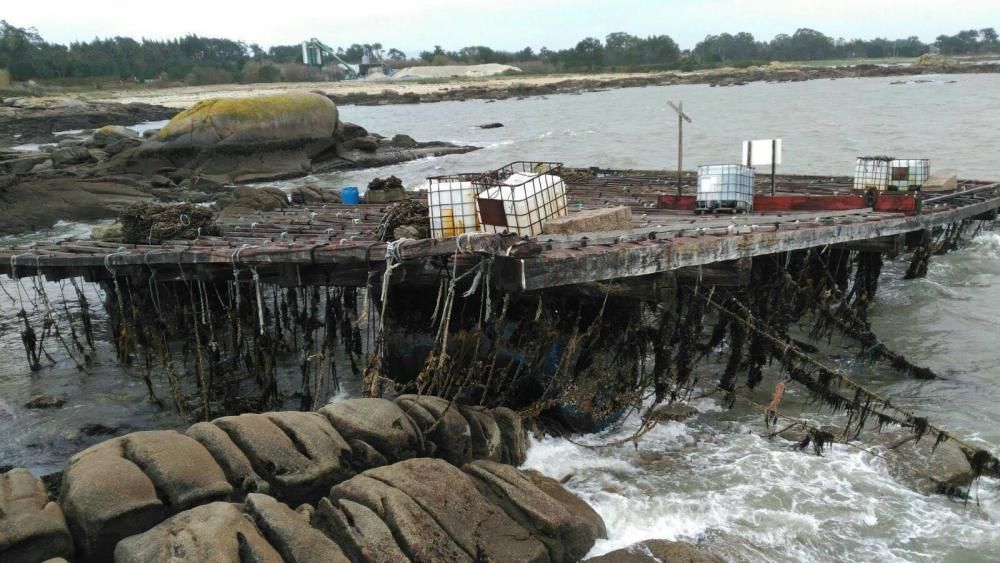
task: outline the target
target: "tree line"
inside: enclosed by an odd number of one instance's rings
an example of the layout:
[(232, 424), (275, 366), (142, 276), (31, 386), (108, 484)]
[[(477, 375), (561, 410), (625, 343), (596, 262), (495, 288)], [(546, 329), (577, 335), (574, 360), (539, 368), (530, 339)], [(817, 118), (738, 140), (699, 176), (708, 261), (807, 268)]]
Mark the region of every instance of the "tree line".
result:
[[(411, 59), (400, 49), (386, 48), (379, 42), (337, 48), (338, 56), (349, 62), (359, 62), (368, 48), (382, 55), (389, 65), (509, 63), (544, 71), (592, 71), (606, 69), (689, 69), (740, 63), (895, 57), (915, 57), (935, 49), (946, 55), (966, 55), (1000, 52), (997, 32), (992, 27), (940, 36), (929, 45), (914, 37), (899, 39), (835, 39), (815, 30), (803, 28), (790, 35), (781, 33), (769, 41), (758, 40), (751, 33), (709, 35), (691, 50), (682, 50), (668, 34), (642, 37), (623, 32), (611, 33), (604, 38), (586, 37), (572, 47), (559, 50), (526, 48), (509, 52), (484, 46), (470, 46), (450, 52), (437, 45)], [(101, 38), (64, 45), (47, 42), (32, 28), (20, 28), (0, 19), (0, 69), (5, 69), (12, 81), (74, 79), (93, 77), (143, 81), (155, 79), (198, 83), (318, 78), (303, 74), (301, 45), (275, 45), (266, 50), (253, 43), (192, 35), (166, 40), (134, 39), (126, 37)]]

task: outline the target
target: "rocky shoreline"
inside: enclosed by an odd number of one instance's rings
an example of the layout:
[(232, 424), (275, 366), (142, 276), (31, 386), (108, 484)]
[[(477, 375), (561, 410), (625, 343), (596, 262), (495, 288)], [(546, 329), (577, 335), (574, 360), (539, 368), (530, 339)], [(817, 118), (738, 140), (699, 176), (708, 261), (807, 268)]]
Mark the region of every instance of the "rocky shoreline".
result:
[[(130, 205), (159, 201), (203, 203), (231, 200), (236, 185), (293, 178), (320, 173), (379, 167), (427, 157), (469, 152), (478, 148), (439, 142), (419, 142), (403, 134), (388, 139), (357, 125), (340, 121), (335, 104), (320, 94), (300, 92), (202, 103), (177, 115), (167, 107), (148, 111), (143, 117), (171, 115), (171, 120), (159, 130), (150, 130), (141, 135), (121, 125), (104, 124), (100, 127), (57, 136), (58, 142), (33, 151), (0, 150), (0, 236), (49, 228), (59, 220), (88, 221), (115, 217)], [(79, 124), (97, 115), (124, 120), (129, 113), (106, 112), (104, 107), (57, 104), (58, 109), (22, 109), (0, 115), (0, 127), (22, 131), (38, 140), (70, 122)], [(46, 122), (39, 115), (49, 115)]]
[(619, 76), (598, 74), (553, 81), (537, 82), (527, 79), (513, 83), (484, 81), (465, 84), (459, 83), (428, 92), (417, 92), (387, 88), (379, 92), (326, 93), (332, 100), (341, 105), (384, 105), (430, 103), (447, 101), (524, 99), (529, 97), (560, 94), (575, 94), (615, 89), (654, 86), (705, 84), (712, 86), (740, 86), (755, 82), (798, 82), (811, 80), (874, 77), (893, 77), (943, 74), (948, 75), (990, 73), (1000, 73), (1000, 64), (935, 64), (886, 66), (868, 64), (852, 66), (818, 67), (777, 64), (744, 68), (731, 68), (694, 72), (667, 72)]
[(162, 431), (137, 432), (102, 442), (73, 456), (58, 480), (58, 492), (47, 491), (44, 483), (22, 468), (5, 470), (0, 479), (0, 561), (35, 562), (59, 557), (79, 561), (205, 561), (238, 561), (249, 551), (255, 561), (578, 561), (607, 531), (599, 515), (555, 481), (534, 472), (517, 470), (527, 450), (527, 434), (518, 416), (510, 410), (460, 406), (436, 397), (403, 395), (395, 399), (353, 399), (326, 406), (318, 412), (278, 412), (232, 416), (192, 425), (186, 432)]

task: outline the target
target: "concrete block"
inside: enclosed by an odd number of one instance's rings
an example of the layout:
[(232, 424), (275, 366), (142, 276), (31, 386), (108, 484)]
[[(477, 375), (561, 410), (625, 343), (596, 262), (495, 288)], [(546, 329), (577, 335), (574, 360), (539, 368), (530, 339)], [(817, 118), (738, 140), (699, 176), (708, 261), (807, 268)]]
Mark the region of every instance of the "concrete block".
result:
[(564, 216), (547, 220), (543, 226), (543, 234), (572, 234), (626, 230), (630, 230), (632, 215), (629, 207), (620, 206), (616, 207), (588, 210), (577, 212)]
[(921, 191), (926, 192), (945, 192), (957, 190), (957, 174), (951, 170), (943, 170), (931, 175), (925, 183), (921, 186)]

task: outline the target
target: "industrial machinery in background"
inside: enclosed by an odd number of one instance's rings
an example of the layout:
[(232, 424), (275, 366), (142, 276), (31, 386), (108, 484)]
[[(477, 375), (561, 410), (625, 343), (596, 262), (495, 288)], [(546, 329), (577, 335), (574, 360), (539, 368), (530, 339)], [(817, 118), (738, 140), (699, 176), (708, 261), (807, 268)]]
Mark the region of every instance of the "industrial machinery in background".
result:
[(363, 53), (360, 64), (353, 64), (346, 61), (331, 48), (316, 38), (312, 38), (302, 43), (303, 55), (303, 63), (308, 66), (322, 67), (328, 61), (334, 61), (341, 70), (346, 80), (364, 78), (374, 71), (380, 73), (387, 74), (388, 70), (380, 51), (368, 46)]

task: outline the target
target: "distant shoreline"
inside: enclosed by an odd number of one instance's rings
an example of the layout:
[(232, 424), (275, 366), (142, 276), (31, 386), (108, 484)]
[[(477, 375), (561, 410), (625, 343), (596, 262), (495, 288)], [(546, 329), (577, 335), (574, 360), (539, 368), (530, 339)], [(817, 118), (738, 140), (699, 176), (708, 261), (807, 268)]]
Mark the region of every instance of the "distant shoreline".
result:
[(384, 105), (430, 103), (445, 101), (517, 99), (543, 95), (570, 94), (633, 87), (687, 84), (705, 84), (725, 87), (743, 85), (754, 82), (796, 82), (810, 80), (867, 77), (896, 77), (941, 74), (969, 74), (1000, 73), (1000, 61), (980, 64), (925, 65), (909, 64), (888, 66), (869, 64), (850, 66), (819, 66), (780, 64), (743, 68), (727, 68), (689, 72), (563, 74), (533, 75), (507, 75), (485, 78), (456, 78), (428, 81), (364, 81), (234, 84), (141, 89), (99, 90), (67, 94), (90, 101), (124, 103), (140, 102), (181, 109), (205, 99), (220, 97), (242, 97), (295, 90), (321, 91), (340, 105)]

